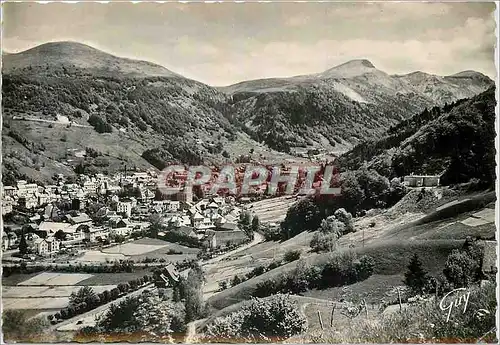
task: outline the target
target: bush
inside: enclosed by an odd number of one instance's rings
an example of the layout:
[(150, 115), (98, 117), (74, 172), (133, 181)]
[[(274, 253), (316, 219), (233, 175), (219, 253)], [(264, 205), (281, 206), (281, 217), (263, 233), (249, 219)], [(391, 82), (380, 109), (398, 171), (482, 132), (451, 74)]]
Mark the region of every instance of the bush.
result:
[(284, 256), (284, 261), (288, 263), (296, 260), (300, 259), (301, 253), (301, 251), (299, 250), (290, 250), (286, 252)]
[(113, 129), (111, 125), (110, 124), (106, 122), (106, 120), (97, 115), (91, 115), (88, 120), (89, 124), (91, 124), (98, 133), (111, 133)]
[(297, 303), (293, 301), (287, 296), (281, 294), (264, 299), (254, 299), (242, 306), (241, 310), (224, 317), (215, 319), (212, 323), (207, 326), (205, 333), (207, 340), (214, 339), (235, 339), (254, 342), (265, 341), (277, 341), (286, 339), (294, 335), (305, 332), (307, 328), (307, 322), (304, 316), (299, 310)]
[(456, 288), (469, 286), (478, 279), (478, 273), (480, 269), (478, 261), (468, 252), (455, 249), (448, 257), (443, 270), (444, 275), (449, 282)]
[(9, 342), (40, 342), (40, 338), (43, 332), (47, 329), (49, 322), (44, 318), (29, 318), (25, 311), (7, 309), (9, 310), (3, 310), (2, 317), (2, 326), (3, 340)]
[(313, 237), (310, 243), (310, 246), (314, 252), (326, 252), (333, 251), (336, 245), (338, 238), (336, 233), (330, 233), (316, 232)]

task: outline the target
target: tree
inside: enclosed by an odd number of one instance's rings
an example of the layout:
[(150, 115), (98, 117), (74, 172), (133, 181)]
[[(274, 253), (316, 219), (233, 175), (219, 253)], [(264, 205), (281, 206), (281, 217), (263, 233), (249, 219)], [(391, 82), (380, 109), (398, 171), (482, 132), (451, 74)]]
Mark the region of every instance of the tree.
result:
[(314, 231), (319, 227), (321, 220), (320, 208), (311, 200), (306, 198), (301, 200), (288, 209), (285, 220), (281, 224), (281, 228), (282, 238), (288, 239), (304, 231)]
[(183, 286), (183, 290), (182, 294), (184, 298), (185, 314), (186, 322), (190, 322), (195, 320), (199, 318), (203, 315), (205, 309), (204, 304), (202, 290), (202, 286), (204, 279), (203, 272), (200, 266), (195, 266), (189, 271), (188, 276)]
[(345, 228), (344, 229), (342, 233), (343, 234), (350, 233), (355, 231), (354, 228), (352, 219), (352, 215), (343, 208), (338, 208), (334, 213), (335, 218), (343, 224)]
[(232, 313), (227, 316), (217, 318), (211, 323), (207, 327), (206, 335), (210, 338), (221, 339), (240, 339), (253, 342), (270, 341), (268, 340), (278, 341), (286, 339), (294, 335), (305, 332), (307, 328), (307, 324), (305, 316), (301, 313), (296, 302), (292, 300), (286, 295), (279, 294), (265, 299), (255, 298), (242, 306), (240, 311)]
[(153, 238), (156, 238), (158, 236), (158, 232), (161, 231), (162, 227), (162, 218), (160, 214), (152, 214), (149, 218), (148, 220), (150, 223), (151, 224), (149, 228), (150, 234)]
[(235, 275), (232, 280), (231, 282), (231, 286), (235, 286), (241, 283), (242, 282), (241, 278), (237, 275)]
[(301, 251), (299, 250), (289, 250), (285, 253), (284, 257), (284, 261), (287, 262), (291, 262), (300, 259), (301, 253)]
[(477, 260), (476, 261), (469, 251), (461, 251), (456, 249), (448, 256), (443, 273), (446, 278), (455, 288), (466, 287), (470, 286), (477, 278), (480, 267)]
[(10, 342), (24, 342), (31, 341), (40, 342), (40, 336), (49, 326), (47, 319), (37, 317), (33, 318), (29, 318), (25, 311), (8, 309), (3, 311), (2, 316), (3, 323), (2, 321), (3, 340)]
[(19, 244), (19, 252), (24, 255), (25, 254), (27, 253), (28, 249), (28, 247), (24, 233), (25, 232), (22, 232)]
[(58, 230), (55, 234), (54, 236), (57, 240), (64, 241), (66, 238), (66, 233), (62, 230)]
[(428, 275), (426, 271), (422, 268), (422, 264), (419, 258), (418, 254), (415, 253), (412, 257), (408, 266), (408, 270), (405, 274), (404, 283), (414, 292), (420, 294), (424, 292), (424, 288), (428, 280)]
[(330, 233), (316, 232), (313, 237), (310, 243), (310, 246), (314, 252), (330, 252), (334, 250), (339, 236), (335, 233)]
[(85, 302), (86, 303), (92, 305), (96, 299), (97, 297), (94, 291), (91, 287), (87, 286), (84, 286), (81, 288), (76, 292), (71, 293), (70, 297), (69, 298), (69, 305), (75, 306)]
[(252, 220), (252, 231), (255, 232), (259, 231), (260, 227), (260, 222), (258, 216), (254, 216)]

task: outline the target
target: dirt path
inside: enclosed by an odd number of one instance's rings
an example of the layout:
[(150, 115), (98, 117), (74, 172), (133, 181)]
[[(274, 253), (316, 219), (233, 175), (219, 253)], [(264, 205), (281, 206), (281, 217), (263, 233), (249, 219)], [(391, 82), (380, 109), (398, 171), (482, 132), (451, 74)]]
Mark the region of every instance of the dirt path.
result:
[(31, 117), (23, 117), (15, 116), (12, 118), (13, 120), (22, 121), (41, 122), (54, 124), (63, 125), (70, 125), (73, 127), (92, 128), (92, 126), (78, 124), (73, 122), (66, 122), (60, 121), (48, 120)]
[(216, 263), (226, 258), (245, 250), (260, 243), (264, 241), (264, 236), (260, 234), (255, 232), (254, 235), (254, 239), (249, 243), (226, 253), (201, 263), (201, 265), (208, 265)]

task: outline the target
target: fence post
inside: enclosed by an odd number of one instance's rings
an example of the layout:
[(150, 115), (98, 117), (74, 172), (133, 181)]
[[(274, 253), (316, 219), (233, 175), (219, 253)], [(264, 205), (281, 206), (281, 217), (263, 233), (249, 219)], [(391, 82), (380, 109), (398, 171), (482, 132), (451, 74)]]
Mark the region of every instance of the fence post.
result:
[(402, 311), (402, 305), (401, 296), (400, 289), (399, 287), (397, 288), (398, 294), (398, 298), (399, 302), (400, 312)]
[(320, 324), (322, 330), (324, 330), (324, 327), (320, 311), (319, 310), (317, 311)]
[(332, 308), (331, 315), (330, 326), (332, 329), (333, 325), (333, 319), (335, 308), (336, 308), (336, 304), (334, 304)]

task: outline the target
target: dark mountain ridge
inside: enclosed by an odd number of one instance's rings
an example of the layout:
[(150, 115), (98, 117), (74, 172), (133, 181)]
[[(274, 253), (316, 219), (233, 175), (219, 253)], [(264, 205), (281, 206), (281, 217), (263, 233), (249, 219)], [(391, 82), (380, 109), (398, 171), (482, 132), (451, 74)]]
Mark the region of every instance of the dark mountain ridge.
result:
[[(161, 66), (147, 62), (117, 57), (83, 44), (71, 42), (52, 42), (18, 53), (3, 55), (3, 78), (2, 101), (4, 120), (4, 164), (13, 177), (25, 176), (47, 180), (55, 169), (71, 173), (77, 164), (82, 164), (90, 170), (115, 171), (125, 165), (143, 169), (154, 167), (161, 169), (169, 160), (194, 164), (235, 159), (225, 149), (233, 146), (244, 154), (257, 147), (268, 147), (287, 153), (292, 146), (314, 146), (341, 153), (366, 139), (377, 138), (389, 127), (425, 109), (474, 95), (491, 85), (492, 81), (476, 72), (467, 71), (448, 77), (391, 76), (377, 69), (367, 60), (354, 60), (317, 74), (288, 78), (247, 81), (224, 88), (215, 88), (181, 76)], [(98, 157), (75, 158), (74, 154), (88, 148), (101, 153)]]
[(471, 179), (477, 179), (490, 186), (495, 182), (495, 108), (496, 104), (495, 95), (495, 87), (491, 87), (486, 91), (469, 99), (460, 100), (442, 107), (434, 107), (399, 123), (388, 130), (381, 138), (361, 143), (348, 152), (342, 155), (336, 162), (342, 171), (357, 170), (363, 167), (376, 170), (380, 174), (388, 178), (405, 176), (413, 173), (418, 174), (435, 174), (442, 175), (442, 184), (451, 184), (467, 182)]

